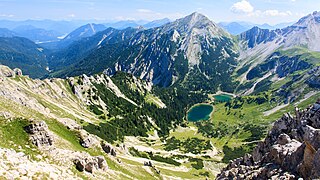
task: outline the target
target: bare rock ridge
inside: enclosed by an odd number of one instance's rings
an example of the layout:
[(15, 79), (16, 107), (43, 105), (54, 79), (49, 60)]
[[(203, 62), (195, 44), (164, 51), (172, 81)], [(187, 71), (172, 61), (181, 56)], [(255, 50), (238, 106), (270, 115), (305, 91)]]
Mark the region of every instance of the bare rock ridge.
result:
[(291, 26), (281, 29), (272, 30), (262, 29), (255, 27), (247, 31), (240, 34), (239, 37), (240, 39), (245, 41), (248, 48), (253, 48), (258, 45), (263, 44), (274, 41), (277, 46), (280, 47), (288, 48), (296, 46), (305, 46), (309, 49), (315, 51), (320, 51), (320, 47), (318, 43), (320, 31), (319, 32), (320, 22), (320, 12), (315, 12), (302, 18), (296, 23)]
[(320, 178), (320, 169), (319, 165), (320, 161), (320, 99), (314, 105), (304, 110), (296, 109), (295, 117), (292, 117), (289, 113), (284, 115), (282, 118), (275, 122), (273, 127), (264, 141), (259, 143), (252, 154), (247, 154), (243, 157), (230, 161), (229, 165), (217, 176), (217, 179), (297, 179), (301, 178), (308, 179), (316, 179)]

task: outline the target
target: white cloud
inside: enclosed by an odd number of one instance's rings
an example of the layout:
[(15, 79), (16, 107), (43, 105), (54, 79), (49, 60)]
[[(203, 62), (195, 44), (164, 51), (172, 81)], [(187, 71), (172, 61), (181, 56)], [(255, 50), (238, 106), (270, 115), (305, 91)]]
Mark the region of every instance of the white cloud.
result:
[(140, 13), (152, 13), (154, 11), (147, 9), (138, 9), (136, 10)]
[(14, 15), (10, 14), (0, 14), (0, 17), (4, 17), (9, 18), (14, 17)]
[[(232, 12), (237, 13), (245, 14), (246, 16), (253, 17), (279, 17), (290, 16), (294, 14), (290, 11), (281, 11), (274, 9), (264, 10), (254, 10), (254, 8), (250, 3), (248, 0), (242, 0), (232, 5), (231, 10)], [(290, 1), (294, 2), (297, 0), (291, 0)]]
[(269, 16), (288, 16), (292, 15), (292, 12), (290, 11), (281, 12), (277, 10), (266, 10), (265, 12), (264, 10), (264, 15)]
[(137, 19), (130, 17), (118, 16), (114, 18), (114, 20), (119, 21), (133, 20), (137, 20)]
[(239, 13), (252, 13), (254, 11), (254, 7), (250, 4), (250, 2), (246, 0), (242, 0), (242, 1), (236, 3), (232, 5), (231, 10), (232, 12)]
[(180, 18), (185, 16), (185, 14), (177, 13), (164, 13), (155, 11), (148, 9), (136, 9), (136, 14), (133, 16), (136, 17), (137, 19), (152, 20), (165, 18), (174, 19)]
[(294, 14), (290, 11), (286, 11), (272, 10), (266, 10), (264, 11), (258, 10), (255, 11), (247, 14), (249, 17), (280, 17), (291, 16)]
[(74, 14), (69, 14), (68, 17), (73, 18), (77, 16)]

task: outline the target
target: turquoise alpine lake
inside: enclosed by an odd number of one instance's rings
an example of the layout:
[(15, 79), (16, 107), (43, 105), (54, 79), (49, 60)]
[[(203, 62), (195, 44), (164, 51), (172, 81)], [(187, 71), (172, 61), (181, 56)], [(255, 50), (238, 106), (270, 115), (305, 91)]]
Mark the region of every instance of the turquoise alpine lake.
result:
[(214, 98), (216, 102), (227, 102), (231, 100), (232, 98), (232, 96), (225, 94), (221, 94), (219, 95), (215, 95)]
[(213, 110), (213, 106), (208, 104), (200, 104), (192, 107), (188, 112), (187, 117), (188, 121), (193, 122), (195, 122), (203, 120), (209, 120), (210, 118), (210, 116)]

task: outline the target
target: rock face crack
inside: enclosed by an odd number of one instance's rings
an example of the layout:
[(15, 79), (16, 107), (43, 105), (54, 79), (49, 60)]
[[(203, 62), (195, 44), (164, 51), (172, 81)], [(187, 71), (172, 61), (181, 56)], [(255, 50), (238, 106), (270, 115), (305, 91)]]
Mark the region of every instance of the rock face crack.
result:
[(297, 179), (301, 178), (306, 179), (320, 179), (320, 170), (319, 166), (320, 162), (320, 99), (318, 102), (304, 110), (295, 109), (295, 118), (289, 114), (284, 114), (284, 116), (274, 123), (274, 125), (263, 142), (260, 142), (251, 154), (247, 154), (243, 157), (230, 161), (227, 167), (223, 169), (221, 173), (217, 177), (217, 179)]

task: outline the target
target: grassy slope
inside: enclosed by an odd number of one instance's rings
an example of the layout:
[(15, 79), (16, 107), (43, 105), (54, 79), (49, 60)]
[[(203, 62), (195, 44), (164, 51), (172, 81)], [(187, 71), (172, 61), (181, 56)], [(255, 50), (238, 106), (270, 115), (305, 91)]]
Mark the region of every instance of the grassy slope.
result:
[[(153, 178), (150, 174), (141, 168), (142, 164), (140, 166), (132, 167), (131, 164), (124, 163), (120, 165), (109, 157), (104, 153), (100, 151), (92, 149), (84, 149), (79, 143), (79, 139), (77, 133), (69, 129), (64, 125), (57, 121), (57, 119), (48, 117), (39, 112), (5, 99), (0, 97), (0, 106), (2, 112), (8, 112), (16, 117), (22, 117), (26, 119), (31, 119), (44, 120), (48, 125), (50, 131), (51, 131), (63, 140), (54, 145), (63, 149), (67, 149), (77, 151), (84, 151), (94, 156), (99, 155), (103, 155), (107, 161), (109, 168), (118, 174), (113, 174), (114, 178), (129, 179), (134, 178), (138, 179)], [(27, 133), (23, 129), (28, 123), (28, 121), (23, 119), (14, 119), (10, 122), (6, 122), (4, 119), (0, 119), (0, 136), (1, 138), (0, 147), (5, 148), (12, 148), (20, 153), (22, 151), (32, 157), (34, 157), (41, 152), (34, 146), (29, 142)], [(55, 100), (40, 93), (35, 93), (31, 91), (26, 87), (27, 81), (31, 81), (29, 78), (25, 79), (25, 77), (20, 77), (13, 80), (20, 85), (21, 89), (31, 97), (33, 97), (38, 100), (41, 104), (50, 109), (51, 113), (60, 118), (68, 118), (80, 121), (79, 119), (72, 114), (76, 113), (80, 114), (86, 118), (90, 117), (90, 121), (95, 119), (91, 119), (94, 115), (82, 107), (78, 109), (73, 103), (80, 103), (77, 101), (73, 101), (76, 99), (63, 99)], [(79, 177), (88, 178), (74, 169), (73, 170)], [(62, 108), (57, 105), (59, 102), (66, 106), (69, 109)], [(65, 86), (65, 83), (61, 82), (58, 86)], [(69, 88), (67, 86), (63, 88)], [(135, 172), (139, 171), (139, 173)]]

